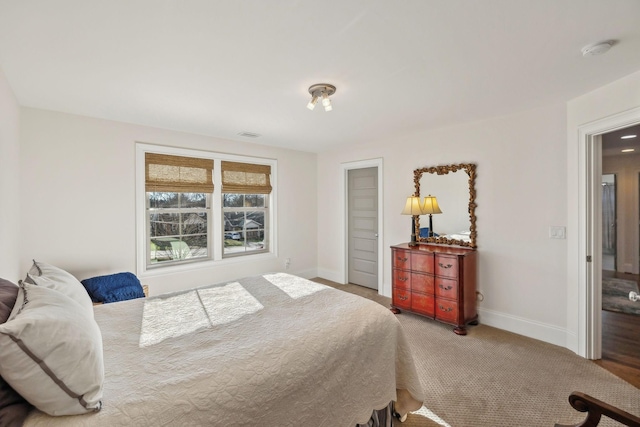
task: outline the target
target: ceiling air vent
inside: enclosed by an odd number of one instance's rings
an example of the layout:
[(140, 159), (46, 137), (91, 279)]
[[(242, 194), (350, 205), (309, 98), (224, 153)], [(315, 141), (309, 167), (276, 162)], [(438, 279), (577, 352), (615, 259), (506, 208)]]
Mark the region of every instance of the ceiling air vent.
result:
[(251, 138), (257, 138), (261, 136), (261, 135), (255, 133), (249, 132), (241, 132), (237, 134), (240, 136)]

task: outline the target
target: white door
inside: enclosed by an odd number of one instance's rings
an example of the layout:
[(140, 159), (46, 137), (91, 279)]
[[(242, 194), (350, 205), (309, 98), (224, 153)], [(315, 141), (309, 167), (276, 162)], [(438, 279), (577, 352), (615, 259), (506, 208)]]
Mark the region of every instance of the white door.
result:
[(371, 167), (360, 169), (352, 169), (348, 171), (348, 282), (378, 290), (378, 185), (377, 178), (378, 174), (377, 167)]

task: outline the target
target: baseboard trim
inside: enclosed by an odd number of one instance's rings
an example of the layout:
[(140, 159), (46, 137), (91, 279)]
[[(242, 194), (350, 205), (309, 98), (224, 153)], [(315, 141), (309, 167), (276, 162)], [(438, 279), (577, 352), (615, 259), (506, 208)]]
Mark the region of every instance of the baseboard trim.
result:
[(317, 277), (318, 277), (318, 273), (316, 269), (307, 269), (309, 270), (293, 271), (284, 271), (287, 273), (293, 274), (307, 279), (311, 279)]
[(340, 272), (338, 272), (326, 269), (318, 268), (317, 271), (317, 277), (318, 277), (335, 282), (341, 284), (345, 284), (344, 282), (344, 278), (342, 277)]
[(566, 348), (567, 348), (569, 332), (563, 328), (541, 322), (534, 321), (520, 317), (487, 309), (479, 308), (478, 310), (480, 323), (539, 340)]

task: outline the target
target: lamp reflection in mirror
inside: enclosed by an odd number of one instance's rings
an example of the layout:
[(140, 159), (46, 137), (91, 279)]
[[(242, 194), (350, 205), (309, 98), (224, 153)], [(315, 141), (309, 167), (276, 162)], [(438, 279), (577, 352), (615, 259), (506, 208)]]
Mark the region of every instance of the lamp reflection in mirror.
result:
[(438, 214), (442, 213), (442, 212), (438, 204), (435, 196), (428, 195), (424, 198), (424, 202), (422, 205), (422, 214), (429, 214), (429, 238), (434, 236), (433, 230), (432, 219), (432, 214)]
[(420, 201), (420, 197), (414, 196), (408, 197), (404, 208), (401, 213), (403, 215), (411, 215), (412, 217), (411, 240), (408, 246), (417, 246), (416, 232), (415, 228), (415, 218), (423, 213), (422, 208)]

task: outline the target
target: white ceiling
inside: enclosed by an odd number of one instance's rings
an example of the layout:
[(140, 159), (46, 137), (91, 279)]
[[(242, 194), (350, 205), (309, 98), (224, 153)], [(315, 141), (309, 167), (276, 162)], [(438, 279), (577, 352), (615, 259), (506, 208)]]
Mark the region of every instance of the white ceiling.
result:
[[(566, 101), (640, 69), (640, 0), (353, 0), (0, 0), (0, 65), (21, 105), (315, 152), (435, 128), (449, 126)], [(319, 105), (313, 112), (306, 109), (309, 85), (324, 82), (337, 86), (332, 112), (326, 113)], [(617, 43), (606, 55), (584, 58), (580, 51), (583, 46), (611, 38)], [(261, 134), (255, 139), (238, 136), (241, 131)]]

